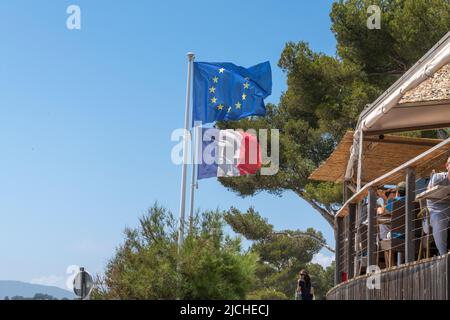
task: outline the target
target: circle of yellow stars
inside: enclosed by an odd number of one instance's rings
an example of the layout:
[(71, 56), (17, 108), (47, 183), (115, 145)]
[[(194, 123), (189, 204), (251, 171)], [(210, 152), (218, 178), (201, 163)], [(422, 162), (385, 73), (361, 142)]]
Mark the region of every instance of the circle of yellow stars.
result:
[[(210, 100), (211, 104), (220, 111), (224, 110), (226, 108), (227, 112), (231, 112), (233, 108), (230, 106), (227, 108), (222, 103), (216, 104), (218, 103), (218, 99), (214, 96), (216, 92), (217, 88), (216, 86), (219, 82), (219, 77), (215, 75), (212, 79), (213, 84), (209, 89), (209, 93), (213, 96)], [(236, 110), (240, 110), (243, 106), (243, 102), (247, 99), (247, 94), (244, 92), (241, 97), (242, 102), (238, 101), (234, 106)], [(247, 76), (245, 79), (246, 81), (243, 85), (243, 89), (247, 91), (250, 87), (250, 83), (249, 82), (250, 80)], [(219, 75), (224, 74), (225, 70), (225, 68), (220, 68), (219, 71)]]

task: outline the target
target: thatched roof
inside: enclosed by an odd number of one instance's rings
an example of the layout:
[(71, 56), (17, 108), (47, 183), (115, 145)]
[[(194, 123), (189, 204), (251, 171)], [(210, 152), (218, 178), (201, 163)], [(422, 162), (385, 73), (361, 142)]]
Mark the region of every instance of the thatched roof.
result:
[(353, 132), (349, 130), (344, 136), (333, 152), (327, 160), (323, 163), (310, 175), (309, 179), (319, 181), (342, 182), (347, 164), (350, 154), (350, 150), (352, 146), (353, 142)]
[[(403, 136), (386, 135), (381, 138), (378, 136), (370, 136), (364, 138), (364, 144), (362, 178), (363, 183), (369, 182), (392, 170), (413, 158), (419, 155), (440, 143), (443, 140), (435, 139), (415, 138)], [(318, 181), (341, 182), (343, 181), (353, 141), (354, 132), (348, 131), (329, 158), (310, 175), (309, 179)]]
[(440, 69), (428, 79), (423, 82), (417, 87), (405, 93), (399, 102), (400, 105), (432, 102), (445, 101), (450, 101), (450, 63), (444, 66)]

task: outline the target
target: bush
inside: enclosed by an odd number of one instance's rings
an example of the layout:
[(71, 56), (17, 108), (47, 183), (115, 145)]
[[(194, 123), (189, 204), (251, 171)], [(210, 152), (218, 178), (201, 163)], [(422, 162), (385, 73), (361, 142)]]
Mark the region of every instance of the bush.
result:
[(186, 238), (183, 246), (179, 252), (177, 246), (177, 224), (171, 212), (155, 204), (141, 220), (138, 228), (125, 230), (125, 243), (117, 249), (115, 255), (107, 265), (105, 276), (97, 279), (97, 288), (91, 296), (96, 299), (244, 299), (254, 283), (257, 257), (254, 253), (242, 253), (239, 239), (225, 236), (223, 230), (223, 214), (217, 211), (207, 211), (196, 217), (192, 223), (192, 227)]
[(290, 299), (283, 293), (275, 290), (276, 289), (272, 289), (266, 288), (268, 289), (262, 289), (252, 292), (251, 293), (247, 295), (247, 299), (250, 300), (286, 300)]

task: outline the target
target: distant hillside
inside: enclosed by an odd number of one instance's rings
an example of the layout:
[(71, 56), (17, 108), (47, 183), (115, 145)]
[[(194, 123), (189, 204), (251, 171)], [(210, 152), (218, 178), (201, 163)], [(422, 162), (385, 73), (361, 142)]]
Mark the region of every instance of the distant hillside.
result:
[(18, 281), (0, 280), (0, 300), (2, 300), (7, 296), (10, 298), (14, 296), (20, 296), (28, 298), (32, 298), (35, 294), (40, 293), (50, 295), (58, 299), (66, 298), (70, 299), (74, 299), (74, 294), (71, 292), (57, 287), (26, 283)]

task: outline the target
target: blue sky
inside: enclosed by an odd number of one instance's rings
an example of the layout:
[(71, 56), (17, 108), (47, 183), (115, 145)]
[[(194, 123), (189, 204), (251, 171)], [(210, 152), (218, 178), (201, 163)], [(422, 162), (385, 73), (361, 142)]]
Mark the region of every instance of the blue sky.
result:
[[(246, 67), (269, 59), (273, 70), (273, 94), (266, 101), (276, 103), (286, 87), (286, 77), (276, 65), (286, 41), (308, 41), (314, 50), (335, 54), (335, 40), (331, 32), (329, 14), (332, 1), (158, 1), (16, 0), (0, 2), (0, 262), (0, 279), (30, 281), (64, 286), (67, 266), (83, 265), (93, 273), (101, 272), (123, 238), (123, 228), (135, 226), (138, 219), (155, 200), (178, 214), (181, 168), (172, 164), (170, 157), (171, 148), (176, 144), (170, 140), (171, 131), (183, 126), (187, 51), (194, 51), (200, 61), (229, 61)], [(237, 207), (243, 210), (252, 205), (278, 229), (313, 227), (323, 232), (330, 244), (334, 244), (332, 230), (325, 221), (297, 196), (287, 192), (280, 198), (265, 193), (243, 199), (228, 191), (213, 179), (200, 182), (196, 206), (205, 209)], [(69, 31), (66, 27), (67, 7), (72, 4), (80, 5), (82, 29)]]

